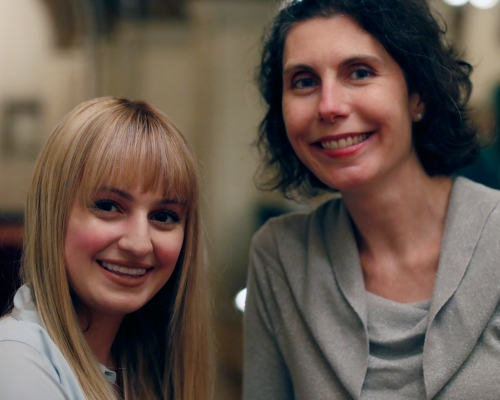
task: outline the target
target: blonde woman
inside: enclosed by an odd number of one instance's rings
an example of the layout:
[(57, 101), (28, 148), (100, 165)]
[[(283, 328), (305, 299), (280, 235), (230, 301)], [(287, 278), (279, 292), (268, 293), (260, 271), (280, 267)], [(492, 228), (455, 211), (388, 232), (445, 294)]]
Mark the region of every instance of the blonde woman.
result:
[(0, 399), (18, 399), (170, 399), (197, 400), (210, 398), (211, 386), (207, 333), (208, 323), (206, 280), (198, 202), (198, 179), (195, 160), (183, 136), (161, 112), (147, 103), (111, 98), (100, 98), (83, 103), (67, 115), (55, 130), (42, 151), (36, 166), (26, 205), (24, 256), (22, 270), (23, 285), (16, 294), (12, 311), (0, 321)]

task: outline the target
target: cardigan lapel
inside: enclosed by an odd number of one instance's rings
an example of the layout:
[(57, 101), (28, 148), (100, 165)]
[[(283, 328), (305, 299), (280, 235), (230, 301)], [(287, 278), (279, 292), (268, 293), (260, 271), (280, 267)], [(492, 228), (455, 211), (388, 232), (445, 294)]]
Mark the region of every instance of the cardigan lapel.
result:
[(338, 203), (339, 210), (335, 214), (338, 219), (335, 223), (325, 224), (325, 237), (328, 241), (326, 245), (330, 254), (331, 262), (336, 279), (341, 290), (350, 305), (364, 324), (367, 325), (367, 315), (366, 294), (360, 261), (359, 254), (355, 240), (350, 217), (343, 201)]
[(328, 355), (337, 375), (353, 398), (359, 398), (367, 369), (369, 347), (366, 329), (367, 321), (367, 313), (366, 296), (360, 261), (349, 215), (342, 200), (334, 202), (326, 214), (328, 217), (323, 221), (323, 232), (322, 236), (336, 283), (338, 297), (334, 312), (337, 322), (333, 321), (338, 326), (349, 327), (349, 329), (337, 329), (335, 339), (337, 344)]
[(468, 357), (499, 300), (500, 274), (500, 212), (495, 208), (500, 198), (500, 193), (462, 178), (457, 178), (453, 187), (446, 219), (438, 271), (429, 313), (429, 324), (425, 341), (423, 358), (424, 378), (428, 398), (434, 397), (452, 377)]

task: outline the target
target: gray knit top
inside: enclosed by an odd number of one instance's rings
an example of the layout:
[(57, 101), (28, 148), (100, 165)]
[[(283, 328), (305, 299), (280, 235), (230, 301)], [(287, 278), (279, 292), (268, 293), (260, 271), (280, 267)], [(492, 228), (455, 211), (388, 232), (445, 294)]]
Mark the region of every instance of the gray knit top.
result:
[(422, 361), (425, 333), (428, 323), (428, 312), (430, 304), (430, 300), (414, 303), (398, 303), (367, 292), (369, 353), (369, 363), (361, 394), (361, 399), (379, 400), (402, 399), (426, 399), (423, 372), (423, 365)]

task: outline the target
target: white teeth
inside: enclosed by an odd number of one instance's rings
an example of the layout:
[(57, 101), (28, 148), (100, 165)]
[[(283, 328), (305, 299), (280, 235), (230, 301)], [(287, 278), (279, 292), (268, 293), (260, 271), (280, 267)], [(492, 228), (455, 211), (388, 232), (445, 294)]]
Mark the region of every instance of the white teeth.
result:
[(147, 271), (146, 269), (142, 268), (128, 268), (104, 262), (99, 263), (106, 269), (110, 270), (111, 271), (118, 272), (122, 274), (136, 276), (140, 276), (144, 275)]
[(344, 138), (337, 140), (333, 140), (322, 142), (321, 144), (323, 148), (331, 150), (342, 149), (354, 145), (358, 144), (362, 142), (368, 138), (369, 134), (368, 133), (364, 133), (359, 135), (351, 137)]
[[(325, 148), (332, 149), (334, 150), (339, 148), (339, 146), (337, 142), (335, 141), (331, 141), (329, 142), (325, 142), (324, 145)], [(327, 146), (328, 144), (328, 148)]]

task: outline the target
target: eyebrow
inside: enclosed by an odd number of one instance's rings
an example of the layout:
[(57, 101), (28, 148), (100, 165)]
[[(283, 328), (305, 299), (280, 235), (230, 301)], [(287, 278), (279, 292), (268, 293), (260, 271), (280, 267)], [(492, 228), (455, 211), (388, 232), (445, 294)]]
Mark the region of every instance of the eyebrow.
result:
[(283, 70), (283, 75), (286, 75), (293, 70), (297, 69), (304, 70), (312, 72), (314, 72), (314, 68), (306, 64), (294, 64), (289, 66)]
[[(104, 187), (99, 189), (99, 191), (109, 192), (114, 193), (120, 196), (129, 201), (133, 201), (135, 197), (131, 194), (125, 191), (112, 187)], [(174, 204), (184, 204), (184, 203), (176, 199), (166, 198), (162, 198), (158, 203), (159, 205)]]
[[(359, 62), (363, 62), (370, 61), (378, 63), (383, 63), (383, 60), (379, 57), (367, 54), (358, 54), (350, 57), (341, 62), (340, 67)], [(309, 65), (305, 64), (293, 64), (283, 69), (283, 75), (287, 74), (291, 71), (295, 69), (299, 69), (308, 71), (315, 72), (315, 69)]]
[(383, 61), (380, 57), (375, 56), (366, 54), (361, 54), (357, 55), (354, 55), (348, 58), (341, 63), (341, 65), (346, 65), (358, 62), (369, 61), (380, 63), (384, 62)]

